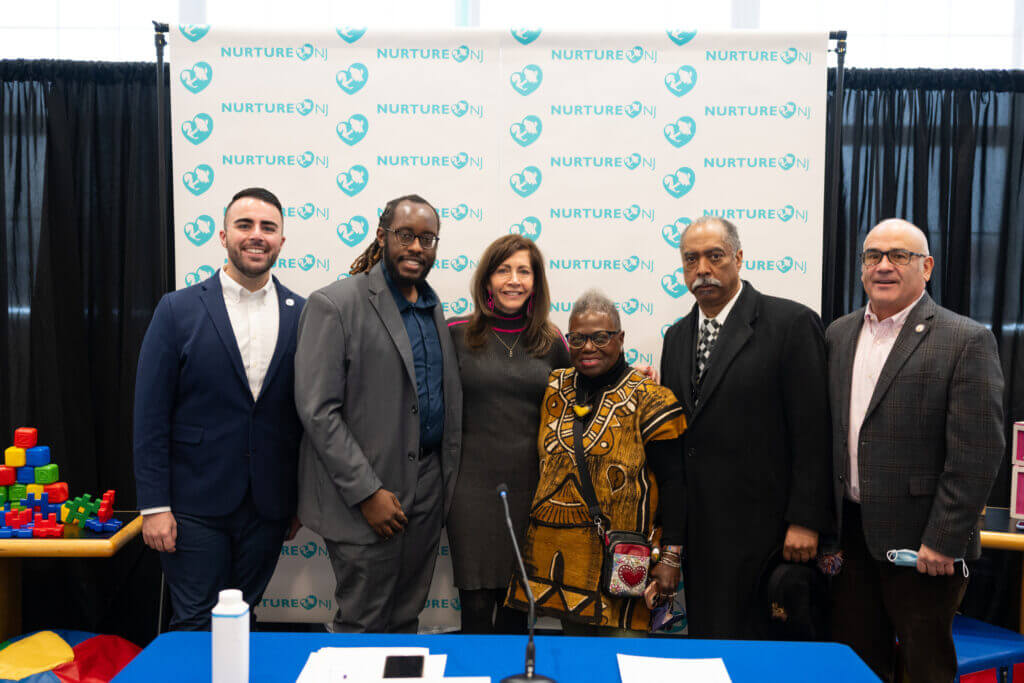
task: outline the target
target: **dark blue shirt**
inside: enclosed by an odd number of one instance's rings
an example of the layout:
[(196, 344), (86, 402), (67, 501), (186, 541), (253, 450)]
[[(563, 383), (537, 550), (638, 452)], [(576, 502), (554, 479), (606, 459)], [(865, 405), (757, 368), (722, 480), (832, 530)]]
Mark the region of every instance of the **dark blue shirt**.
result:
[(434, 309), (440, 302), (433, 289), (425, 281), (417, 286), (418, 296), (416, 303), (409, 302), (393, 282), (386, 266), (381, 264), (385, 278), (403, 321), (412, 348), (419, 408), (420, 428), (420, 445), (423, 449), (440, 447), (444, 426), (443, 372), (443, 357), (437, 329), (433, 317)]

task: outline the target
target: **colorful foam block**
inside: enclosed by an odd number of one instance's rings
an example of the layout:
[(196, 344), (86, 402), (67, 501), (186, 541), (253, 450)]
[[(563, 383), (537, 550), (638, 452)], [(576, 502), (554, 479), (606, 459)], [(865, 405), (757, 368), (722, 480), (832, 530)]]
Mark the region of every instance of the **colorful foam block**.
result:
[(0, 486), (7, 486), (16, 483), (16, 475), (17, 471), (16, 468), (0, 465)]
[(13, 510), (5, 513), (4, 518), (5, 525), (12, 528), (19, 528), (32, 522), (32, 511), (28, 509), (24, 510)]
[(51, 484), (57, 482), (59, 478), (58, 473), (58, 465), (54, 464), (47, 464), (47, 465), (36, 467), (34, 469), (34, 483), (39, 484)]
[(26, 466), (25, 449), (14, 446), (12, 446), (5, 449), (4, 456), (4, 464), (9, 467), (19, 468)]
[(33, 538), (33, 529), (32, 525), (28, 525), (15, 529), (14, 530), (14, 538)]
[(49, 502), (52, 504), (56, 504), (63, 503), (68, 500), (69, 493), (67, 482), (56, 482), (52, 484), (44, 485), (44, 492), (49, 498)]
[(8, 499), (8, 486), (0, 486), (0, 506), (6, 503)]
[(30, 484), (35, 483), (35, 468), (26, 466), (17, 468), (16, 473), (18, 483)]
[(34, 495), (38, 498), (43, 494), (44, 490), (43, 485), (39, 484), (25, 484), (26, 491), (26, 495), (30, 494)]
[(15, 429), (14, 438), (14, 446), (25, 449), (31, 448), (36, 446), (38, 433), (36, 428), (28, 427), (23, 427)]
[(63, 522), (83, 527), (88, 518), (93, 516), (98, 512), (101, 501), (93, 501), (90, 494), (85, 494), (76, 498), (70, 499), (63, 505), (62, 520)]
[(113, 514), (113, 505), (115, 494), (115, 490), (109, 490), (103, 494), (101, 504), (97, 514), (98, 519), (103, 522), (106, 522), (112, 518)]
[(16, 483), (9, 486), (8, 491), (8, 495), (9, 501), (20, 501), (26, 497), (27, 493), (27, 485), (18, 483)]
[(103, 522), (95, 518), (89, 518), (85, 523), (85, 528), (98, 533), (110, 533), (118, 531), (124, 523), (121, 520), (113, 519)]
[(9, 539), (13, 537), (13, 530), (9, 527), (4, 526), (0, 526), (0, 539)]
[(45, 493), (41, 496), (37, 496), (32, 493), (28, 493), (22, 501), (22, 503), (26, 508), (39, 509), (48, 504), (49, 502), (48, 497)]
[(26, 465), (34, 467), (40, 467), (50, 464), (50, 450), (48, 446), (38, 446), (26, 449)]

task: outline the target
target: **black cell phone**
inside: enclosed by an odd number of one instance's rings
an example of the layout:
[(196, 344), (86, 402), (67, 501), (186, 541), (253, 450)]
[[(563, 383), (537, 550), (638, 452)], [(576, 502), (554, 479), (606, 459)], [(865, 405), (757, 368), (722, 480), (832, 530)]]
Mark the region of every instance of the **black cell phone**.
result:
[(422, 678), (424, 665), (424, 655), (416, 655), (414, 656), (390, 656), (386, 657), (383, 675), (383, 679), (394, 678)]

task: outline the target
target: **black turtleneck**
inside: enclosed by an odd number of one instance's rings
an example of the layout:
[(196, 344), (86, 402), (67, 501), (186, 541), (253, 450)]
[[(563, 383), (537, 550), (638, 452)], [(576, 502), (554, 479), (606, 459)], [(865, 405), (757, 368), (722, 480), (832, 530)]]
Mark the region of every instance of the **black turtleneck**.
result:
[(586, 376), (577, 369), (576, 375), (577, 379), (576, 388), (577, 397), (576, 401), (577, 405), (590, 405), (594, 400), (598, 396), (611, 386), (619, 381), (627, 372), (633, 369), (626, 364), (624, 354), (620, 353), (618, 360), (609, 370), (595, 377)]

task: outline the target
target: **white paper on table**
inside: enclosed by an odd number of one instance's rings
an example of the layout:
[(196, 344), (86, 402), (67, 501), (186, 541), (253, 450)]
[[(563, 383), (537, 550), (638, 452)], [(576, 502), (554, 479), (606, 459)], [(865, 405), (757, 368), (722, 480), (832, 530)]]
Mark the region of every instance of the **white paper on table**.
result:
[(666, 658), (630, 655), (619, 653), (617, 656), (620, 674), (622, 683), (648, 683), (653, 680), (685, 680), (695, 683), (732, 683), (722, 658), (692, 659)]
[[(335, 648), (327, 647), (311, 653), (296, 683), (341, 683), (345, 681), (356, 683), (382, 680), (385, 659), (389, 656), (424, 656), (424, 680), (428, 672), (441, 671), (432, 680), (439, 680), (443, 674), (446, 659), (446, 655), (430, 655), (427, 647), (371, 647)], [(445, 658), (439, 661), (436, 657)]]

